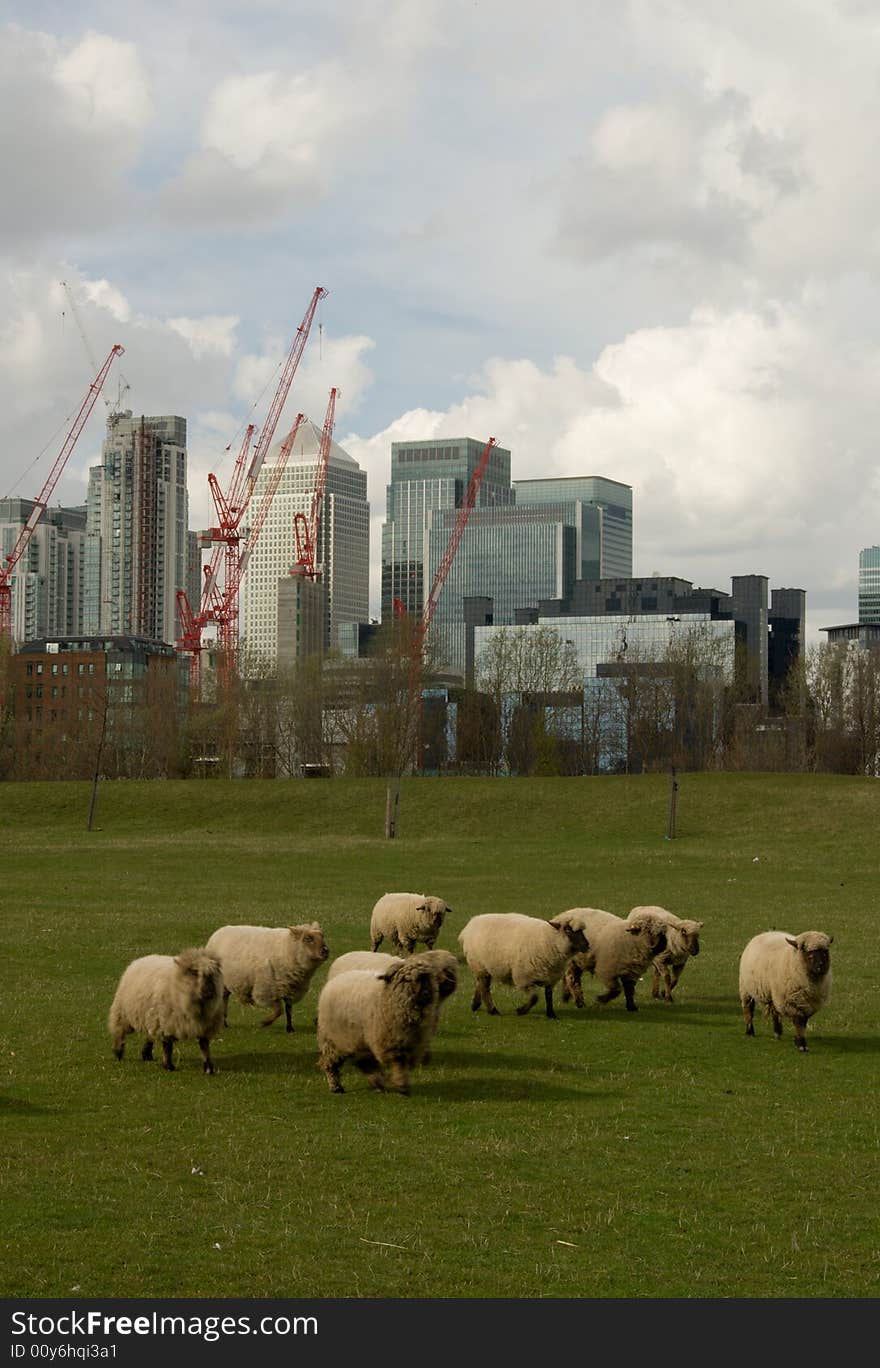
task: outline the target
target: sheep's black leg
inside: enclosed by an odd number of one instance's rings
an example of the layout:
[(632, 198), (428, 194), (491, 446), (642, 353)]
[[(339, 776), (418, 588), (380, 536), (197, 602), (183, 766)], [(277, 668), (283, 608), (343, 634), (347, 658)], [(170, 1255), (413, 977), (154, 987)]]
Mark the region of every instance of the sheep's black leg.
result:
[(798, 1050), (804, 1053), (808, 1052), (805, 1036), (805, 1031), (807, 1018), (801, 1015), (793, 1018), (793, 1022), (795, 1037), (795, 1043)]
[(267, 1027), (274, 1023), (281, 1015), (283, 1008), (283, 1004), (281, 1000), (277, 1000), (274, 1005), (275, 1009), (273, 1013), (264, 1019), (261, 1023), (262, 1026)]
[(124, 1047), (125, 1037), (130, 1033), (132, 1028), (128, 1027), (118, 1031), (113, 1040), (113, 1054), (117, 1060), (122, 1060), (124, 1053)]
[(553, 1006), (553, 985), (545, 985), (544, 989), (546, 1012), (546, 1016), (550, 1019), (556, 1019), (557, 1015)]
[(147, 1038), (141, 1050), (141, 1059), (144, 1061), (151, 1061), (153, 1058), (154, 1043), (152, 1038)]
[(228, 1027), (228, 1004), (230, 996), (230, 990), (224, 988), (223, 995), (223, 1023), (224, 1027)]
[(534, 991), (524, 1003), (520, 1004), (516, 1009), (516, 1013), (521, 1016), (527, 1014), (534, 1006), (538, 1000), (538, 994)]
[(382, 934), (374, 936), (371, 935), (371, 951), (376, 953), (384, 938)]
[(294, 1030), (291, 1013), (292, 1009), (292, 1002), (290, 998), (284, 998), (284, 1005), (286, 1020), (286, 1029), (287, 1033), (293, 1033)]
[(630, 979), (623, 979), (622, 981), (626, 1004), (626, 1011), (633, 1012), (639, 1010), (635, 1001), (635, 982)]
[(770, 1012), (772, 1022), (773, 1032), (776, 1039), (780, 1039), (783, 1033), (782, 1022), (778, 1012), (771, 1006)]
[(387, 1074), (389, 1087), (405, 1096), (409, 1096), (409, 1064), (405, 1059), (396, 1058), (387, 1062)]
[(372, 1087), (379, 1091), (384, 1091), (385, 1086), (382, 1068), (374, 1056), (370, 1054), (353, 1060), (355, 1065), (366, 1077)]
[(653, 967), (652, 988), (652, 998), (661, 998), (663, 995), (660, 988), (661, 980), (661, 976), (660, 972), (656, 966)]
[(167, 1070), (173, 1071), (175, 1067), (173, 1061), (172, 1054), (175, 1038), (166, 1036), (162, 1040), (162, 1055), (163, 1053), (162, 1067)]
[(198, 1044), (203, 1060), (203, 1072), (209, 1075), (213, 1075), (215, 1071), (213, 1063), (210, 1056), (210, 1040), (206, 1037), (198, 1037)]
[(614, 980), (605, 993), (597, 995), (597, 1003), (606, 1004), (620, 995), (621, 989), (619, 980)]
[(742, 1009), (743, 1015), (746, 1025), (746, 1035), (753, 1038), (755, 1034), (754, 1025), (754, 1014), (755, 1002), (752, 997), (746, 997), (742, 999)]
[(487, 974), (478, 975), (477, 981), (482, 1001), (490, 1015), (496, 1015), (500, 1014), (492, 998), (490, 989), (491, 985), (491, 976)]

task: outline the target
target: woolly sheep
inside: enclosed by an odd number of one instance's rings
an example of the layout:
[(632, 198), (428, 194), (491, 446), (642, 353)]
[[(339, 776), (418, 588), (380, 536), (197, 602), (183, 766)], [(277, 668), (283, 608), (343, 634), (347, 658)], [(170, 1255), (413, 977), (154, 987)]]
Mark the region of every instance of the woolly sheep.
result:
[(475, 980), (475, 990), (471, 1005), (475, 1012), (484, 1004), (490, 1016), (499, 1014), (490, 993), (492, 979), (509, 984), (529, 994), (527, 1000), (516, 1008), (517, 1014), (525, 1015), (539, 999), (535, 987), (544, 987), (547, 1018), (555, 1018), (552, 997), (554, 985), (558, 982), (572, 956), (589, 949), (582, 918), (575, 911), (564, 913), (548, 921), (516, 913), (481, 914), (471, 918), (458, 937)]
[(572, 996), (577, 1007), (584, 1007), (581, 979), (585, 969), (606, 983), (607, 991), (597, 996), (598, 1003), (608, 1003), (624, 991), (627, 1011), (637, 1011), (634, 995), (636, 982), (654, 958), (666, 948), (666, 923), (652, 911), (641, 911), (628, 920), (600, 909), (581, 908), (573, 910), (582, 918), (589, 945), (588, 953), (575, 956), (567, 966), (563, 986), (563, 1002)]
[[(667, 942), (665, 950), (653, 959), (652, 997), (672, 1002), (673, 994), (688, 959), (700, 953), (699, 935), (704, 922), (679, 918), (661, 906), (635, 906), (628, 915), (627, 921), (642, 912), (654, 913), (667, 923)], [(660, 982), (665, 983), (665, 992)]]
[(314, 972), (327, 958), (328, 948), (319, 924), (313, 923), (292, 926), (274, 927), (239, 925), (225, 926), (214, 932), (207, 942), (208, 948), (220, 957), (225, 982), (224, 999), (224, 1024), (228, 1024), (226, 1016), (230, 994), (246, 1005), (274, 1007), (274, 1011), (261, 1022), (268, 1027), (285, 1011), (287, 1033), (293, 1032), (291, 1007), (305, 996)]
[(772, 1020), (774, 1034), (778, 1040), (782, 1034), (782, 1017), (793, 1022), (796, 1048), (806, 1053), (805, 1027), (807, 1022), (828, 1000), (832, 984), (830, 948), (834, 938), (819, 931), (808, 931), (794, 937), (782, 931), (769, 931), (757, 935), (749, 941), (740, 959), (739, 989), (747, 1036), (754, 1036), (754, 1009), (757, 1002)]
[(381, 1091), (386, 1086), (407, 1095), (411, 1070), (426, 1053), (437, 1019), (438, 991), (437, 974), (416, 956), (397, 962), (379, 973), (354, 969), (340, 973), (325, 984), (318, 999), (317, 1032), (320, 1068), (324, 1071), (331, 1092), (344, 1092), (339, 1077), (342, 1064), (349, 1059), (366, 1075), (371, 1085)]
[(144, 1061), (153, 1059), (154, 1040), (162, 1039), (162, 1068), (174, 1070), (172, 1051), (175, 1040), (197, 1038), (202, 1057), (204, 1074), (215, 1072), (208, 1043), (220, 1032), (223, 1022), (223, 978), (219, 959), (206, 948), (190, 948), (173, 957), (155, 954), (136, 959), (123, 971), (108, 1015), (108, 1028), (113, 1038), (113, 1050), (118, 1061), (123, 1058), (125, 1036), (136, 1031), (147, 1036), (140, 1055)]
[(371, 914), (371, 950), (376, 952), (386, 935), (395, 954), (412, 955), (416, 942), (423, 942), (428, 949), (432, 949), (439, 934), (445, 915), (453, 910), (441, 898), (428, 895), (409, 893), (386, 893), (376, 903)]
[[(439, 1023), (439, 1012), (441, 1004), (457, 989), (458, 965), (455, 955), (443, 950), (428, 950), (410, 959), (427, 964), (437, 975), (438, 989), (437, 1017)], [(383, 972), (394, 964), (406, 963), (404, 959), (380, 952), (354, 951), (339, 956), (330, 966), (327, 977), (328, 982), (340, 974), (352, 970), (365, 970), (375, 973)], [(430, 1063), (430, 1055), (427, 1051), (416, 1063)]]

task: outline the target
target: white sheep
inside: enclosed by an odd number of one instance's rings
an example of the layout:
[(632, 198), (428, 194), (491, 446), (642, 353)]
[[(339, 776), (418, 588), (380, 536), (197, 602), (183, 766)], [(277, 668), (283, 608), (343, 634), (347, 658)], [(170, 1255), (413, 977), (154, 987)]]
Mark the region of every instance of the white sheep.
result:
[(434, 896), (410, 893), (386, 893), (375, 903), (371, 916), (371, 950), (376, 952), (386, 935), (395, 954), (411, 955), (417, 942), (423, 942), (428, 949), (432, 949), (438, 936), (445, 916), (452, 911), (443, 899)]
[(207, 947), (220, 957), (225, 982), (224, 999), (224, 1025), (230, 994), (246, 1005), (274, 1007), (273, 1013), (263, 1020), (262, 1025), (269, 1026), (285, 1011), (287, 1033), (293, 1032), (291, 1007), (305, 996), (315, 970), (327, 959), (328, 949), (320, 925), (313, 922), (294, 926), (272, 927), (241, 925), (225, 926), (214, 932), (207, 942)]
[(221, 1031), (223, 1020), (223, 978), (219, 959), (205, 948), (191, 948), (173, 957), (155, 954), (139, 958), (129, 964), (121, 976), (108, 1016), (108, 1028), (113, 1038), (113, 1051), (118, 1061), (123, 1058), (125, 1037), (134, 1031), (147, 1036), (140, 1055), (145, 1061), (153, 1058), (154, 1041), (161, 1039), (164, 1069), (174, 1070), (172, 1054), (174, 1042), (180, 1039), (197, 1039), (202, 1056), (204, 1074), (215, 1073), (208, 1043)]
[[(425, 964), (436, 973), (438, 985), (437, 1020), (435, 1027), (439, 1022), (439, 1010), (445, 1000), (456, 991), (458, 979), (458, 963), (455, 956), (447, 951), (434, 949), (410, 958), (411, 963), (415, 960)], [(406, 963), (405, 959), (381, 952), (353, 951), (339, 957), (328, 967), (327, 982), (340, 974), (352, 970), (364, 970), (375, 973), (383, 972), (394, 964)], [(428, 1049), (415, 1063), (430, 1063), (430, 1054)]]
[(343, 1093), (339, 1075), (343, 1063), (350, 1059), (367, 1077), (372, 1086), (382, 1091), (386, 1085), (401, 1093), (408, 1094), (410, 1071), (426, 1054), (437, 1021), (438, 989), (436, 972), (421, 961), (421, 957), (414, 956), (393, 964), (381, 972), (352, 969), (339, 974), (325, 983), (318, 1000), (317, 1034), (320, 1064), (332, 1092)]
[(460, 932), (459, 939), (468, 964), (475, 977), (475, 990), (471, 1006), (475, 1012), (484, 1004), (490, 1016), (499, 1014), (490, 992), (492, 978), (511, 985), (529, 994), (529, 998), (515, 1009), (520, 1016), (530, 1011), (538, 1000), (537, 986), (544, 988), (547, 1017), (555, 1019), (552, 997), (554, 985), (558, 982), (572, 956), (589, 948), (582, 919), (577, 912), (566, 912), (548, 921), (516, 913), (482, 914), (473, 917)]
[(636, 983), (651, 961), (666, 948), (666, 923), (651, 911), (638, 913), (628, 920), (600, 909), (580, 908), (574, 910), (582, 919), (589, 944), (588, 952), (573, 957), (566, 970), (562, 994), (564, 1002), (573, 997), (577, 1007), (583, 1007), (584, 1001), (581, 983), (583, 972), (587, 971), (606, 983), (608, 989), (596, 997), (599, 1003), (608, 1003), (624, 991), (627, 1011), (637, 1011), (634, 995)]
[(768, 931), (754, 936), (746, 946), (740, 959), (739, 990), (747, 1036), (754, 1036), (754, 1009), (757, 1002), (772, 1020), (774, 1034), (778, 1040), (782, 1034), (782, 1017), (793, 1022), (796, 1048), (803, 1052), (807, 1051), (805, 1036), (806, 1023), (828, 1000), (832, 985), (830, 950), (834, 938), (818, 931), (808, 931), (794, 937), (782, 931)]
[[(652, 997), (672, 1002), (673, 994), (688, 959), (700, 953), (699, 935), (704, 922), (688, 919), (681, 919), (662, 907), (652, 905), (634, 907), (628, 915), (627, 921), (642, 912), (652, 912), (667, 923), (667, 947), (653, 959)], [(661, 986), (661, 982), (665, 984), (665, 990)]]

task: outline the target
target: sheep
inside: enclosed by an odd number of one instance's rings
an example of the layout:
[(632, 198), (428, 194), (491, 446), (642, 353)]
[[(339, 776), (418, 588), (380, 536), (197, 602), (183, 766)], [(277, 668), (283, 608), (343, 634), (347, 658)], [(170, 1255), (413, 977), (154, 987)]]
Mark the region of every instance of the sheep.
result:
[(274, 1011), (261, 1022), (262, 1026), (270, 1026), (285, 1011), (287, 1033), (294, 1032), (290, 1008), (305, 996), (314, 972), (327, 958), (328, 948), (319, 923), (314, 922), (295, 926), (273, 927), (238, 925), (225, 926), (214, 932), (207, 942), (208, 948), (220, 956), (225, 981), (224, 998), (224, 1025), (228, 1025), (227, 1014), (229, 996), (233, 995), (244, 1004), (274, 1007)]
[[(438, 991), (437, 1016), (439, 1021), (440, 1005), (457, 989), (458, 965), (455, 955), (443, 950), (430, 950), (410, 958), (410, 962), (417, 960), (428, 965), (437, 975)], [(342, 955), (331, 964), (327, 976), (328, 982), (340, 974), (352, 970), (365, 970), (375, 973), (386, 971), (393, 964), (406, 963), (404, 959), (380, 952), (354, 951)], [(428, 1049), (416, 1063), (430, 1063), (430, 1053)]]
[(395, 955), (411, 955), (417, 942), (423, 942), (428, 949), (433, 949), (445, 916), (453, 911), (442, 898), (427, 895), (410, 893), (386, 893), (375, 903), (371, 916), (371, 950), (376, 951), (387, 935)]
[(552, 998), (554, 984), (558, 982), (572, 956), (590, 949), (583, 922), (577, 912), (566, 912), (548, 921), (521, 914), (481, 914), (474, 917), (465, 925), (459, 937), (467, 962), (475, 977), (475, 990), (471, 1005), (473, 1012), (485, 1005), (490, 1016), (499, 1014), (491, 996), (490, 987), (493, 977), (530, 994), (527, 1000), (516, 1008), (517, 1015), (526, 1015), (539, 999), (535, 987), (544, 987), (547, 1018), (556, 1019)]
[[(667, 944), (665, 950), (653, 960), (652, 996), (673, 1002), (673, 993), (689, 957), (698, 955), (700, 950), (699, 935), (704, 922), (688, 919), (681, 919), (660, 906), (636, 906), (629, 912), (627, 920), (631, 919), (640, 912), (652, 912), (667, 923)], [(665, 992), (661, 985), (661, 978), (665, 984)]]
[(772, 1020), (774, 1035), (778, 1040), (782, 1034), (782, 1018), (788, 1018), (793, 1023), (796, 1049), (807, 1053), (805, 1034), (806, 1023), (828, 1000), (832, 984), (830, 952), (833, 937), (819, 931), (808, 931), (794, 937), (783, 931), (768, 931), (757, 935), (749, 941), (740, 959), (739, 990), (747, 1036), (754, 1036), (754, 1009), (757, 1002)]
[(174, 957), (154, 954), (139, 958), (130, 963), (121, 976), (108, 1016), (108, 1028), (113, 1038), (113, 1052), (117, 1060), (123, 1059), (125, 1036), (133, 1032), (142, 1032), (146, 1037), (141, 1053), (142, 1060), (152, 1060), (155, 1039), (162, 1041), (162, 1068), (174, 1071), (172, 1052), (175, 1040), (197, 1038), (203, 1061), (203, 1072), (210, 1075), (215, 1072), (208, 1045), (222, 1028), (224, 1007), (222, 970), (219, 959), (206, 948), (190, 948)]
[(581, 985), (582, 973), (586, 970), (606, 982), (607, 990), (596, 998), (604, 1005), (618, 996), (623, 988), (627, 1011), (638, 1011), (634, 998), (635, 984), (652, 960), (666, 949), (666, 923), (652, 911), (640, 911), (627, 920), (600, 909), (580, 908), (573, 911), (582, 918), (589, 945), (588, 952), (574, 957), (567, 967), (563, 984), (563, 1002), (573, 997), (577, 1007), (583, 1007), (584, 1001)]
[(319, 1052), (318, 1063), (325, 1075), (332, 1093), (344, 1092), (339, 1076), (342, 1065), (349, 1059), (366, 1075), (371, 1085), (381, 1091), (387, 1086), (408, 1096), (410, 1071), (425, 1055), (437, 1021), (439, 997), (437, 975), (418, 955), (394, 963), (380, 972), (350, 969), (326, 981), (318, 1000), (317, 1032)]

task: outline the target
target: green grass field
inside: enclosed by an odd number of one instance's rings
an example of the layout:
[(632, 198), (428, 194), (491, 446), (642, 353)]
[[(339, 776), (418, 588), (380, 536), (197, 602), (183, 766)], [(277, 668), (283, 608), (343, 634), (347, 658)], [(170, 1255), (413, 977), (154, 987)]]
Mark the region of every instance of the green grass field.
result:
[[(880, 1235), (877, 1224), (878, 902), (880, 783), (838, 776), (683, 775), (676, 841), (665, 840), (668, 780), (662, 777), (537, 780), (422, 779), (403, 783), (398, 840), (383, 840), (385, 786), (379, 781), (104, 784), (94, 832), (86, 832), (87, 784), (6, 784), (0, 820), (3, 973), (0, 994), (0, 1180), (3, 1193), (1, 1292), (5, 1296), (860, 1297), (880, 1294)], [(513, 991), (498, 988), (499, 1019), (470, 1013), (470, 974), (445, 1008), (432, 1064), (414, 1075), (411, 1097), (375, 1094), (356, 1070), (344, 1069), (345, 1096), (332, 1096), (316, 1066), (314, 1013), (324, 969), (294, 1013), (295, 1034), (259, 1027), (259, 1011), (232, 1004), (229, 1027), (212, 1047), (218, 1074), (204, 1078), (195, 1041), (180, 1045), (177, 1073), (141, 1061), (135, 1036), (121, 1065), (112, 1058), (105, 1018), (120, 972), (134, 956), (200, 944), (224, 922), (283, 924), (317, 917), (335, 954), (368, 946), (369, 912), (377, 895), (396, 888), (439, 893), (455, 910), (438, 944), (457, 950), (457, 931), (478, 911), (516, 911), (543, 917), (582, 904), (624, 913), (635, 903), (657, 903), (705, 921), (701, 955), (685, 969), (675, 1006), (651, 1000), (649, 978), (638, 987), (639, 1013), (598, 1005), (588, 977), (586, 1010), (515, 1017)], [(751, 935), (771, 927), (833, 933), (834, 994), (812, 1023), (805, 1057), (759, 1018), (755, 1040), (745, 1039), (737, 995), (738, 956)]]

